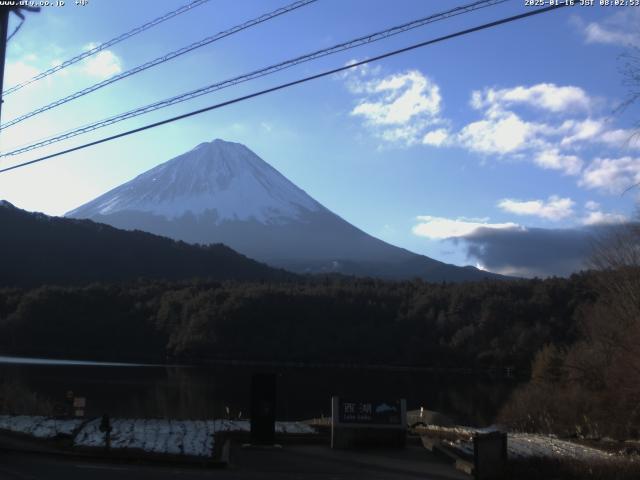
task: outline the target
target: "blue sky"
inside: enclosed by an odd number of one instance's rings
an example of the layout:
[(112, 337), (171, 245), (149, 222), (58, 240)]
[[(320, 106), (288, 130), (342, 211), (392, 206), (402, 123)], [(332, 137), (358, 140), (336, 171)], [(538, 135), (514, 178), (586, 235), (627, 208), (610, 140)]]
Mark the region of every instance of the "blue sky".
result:
[[(593, 225), (617, 223), (633, 218), (638, 192), (621, 193), (640, 179), (640, 142), (631, 138), (639, 107), (616, 112), (627, 91), (622, 82), (620, 54), (640, 45), (640, 7), (576, 7), (548, 13), (396, 56), (344, 74), (319, 80), (1, 175), (0, 196), (22, 208), (60, 215), (154, 166), (215, 137), (244, 143), (326, 207), (365, 231), (391, 243), (449, 263), (470, 264), (505, 273), (527, 275), (566, 274), (578, 268)], [(239, 33), (28, 120), (0, 132), (1, 151), (136, 107), (360, 36), (467, 3), (455, 1), (320, 0), (311, 5)], [(283, 1), (212, 1), (6, 97), (2, 111), (3, 122), (144, 62), (287, 4)], [(28, 14), (26, 23), (9, 43), (5, 71), (5, 88), (183, 4), (186, 0), (160, 1), (89, 0), (86, 6), (45, 7), (40, 14)], [(43, 149), (0, 160), (0, 165), (9, 165), (307, 75), (526, 10), (523, 1), (515, 0), (420, 28), (386, 40), (335, 55), (108, 127)], [(532, 262), (537, 253), (545, 261)]]

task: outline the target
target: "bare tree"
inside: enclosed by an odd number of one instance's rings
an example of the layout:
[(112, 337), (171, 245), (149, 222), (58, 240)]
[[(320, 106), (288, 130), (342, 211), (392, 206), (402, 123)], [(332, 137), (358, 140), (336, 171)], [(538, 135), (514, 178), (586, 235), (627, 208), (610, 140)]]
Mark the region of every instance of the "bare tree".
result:
[(627, 96), (617, 109), (621, 111), (624, 110), (640, 100), (640, 48), (636, 47), (632, 47), (628, 52), (623, 53), (620, 57), (621, 63), (620, 70), (623, 80), (623, 86), (625, 86), (627, 90)]
[(640, 430), (640, 223), (632, 222), (607, 229), (596, 242), (591, 261), (591, 266), (598, 270), (595, 280), (595, 289), (599, 296), (597, 301), (588, 313), (583, 324), (583, 332), (585, 339), (583, 351), (571, 358), (567, 358), (567, 366), (579, 368), (590, 366), (590, 374), (596, 373), (597, 378), (601, 379), (606, 402), (617, 414), (617, 420), (623, 424), (628, 433)]

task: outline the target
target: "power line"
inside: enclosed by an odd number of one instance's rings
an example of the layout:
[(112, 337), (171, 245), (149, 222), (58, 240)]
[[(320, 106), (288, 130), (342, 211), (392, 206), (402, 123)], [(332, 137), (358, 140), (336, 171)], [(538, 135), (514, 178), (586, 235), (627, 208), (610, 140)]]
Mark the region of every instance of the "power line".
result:
[(497, 26), (554, 10), (567, 6), (567, 3), (562, 3), (512, 16), (450, 34), (379, 55), (369, 59), (347, 65), (289, 82), (200, 109), (123, 132), (78, 146), (74, 147), (19, 164), (0, 169), (0, 174), (9, 171), (56, 157), (140, 132), (176, 121), (267, 94), (320, 78), (332, 75), (337, 73), (419, 48)]
[[(254, 75), (262, 76), (307, 61), (350, 48), (356, 47), (363, 43), (369, 43), (439, 20), (496, 4), (503, 3), (508, 0), (481, 0), (469, 5), (455, 8), (446, 12), (434, 15), (387, 30), (369, 35), (326, 49), (251, 73), (245, 76), (239, 77), (212, 85), (183, 95), (189, 98), (180, 99), (181, 96), (175, 97), (103, 120), (99, 121), (100, 126), (91, 129), (101, 128), (103, 122), (109, 122), (103, 125), (113, 124), (112, 118), (117, 120), (121, 115), (129, 118), (209, 93), (234, 84), (239, 80), (246, 81), (256, 77)], [(96, 90), (116, 81), (163, 62), (218, 39), (248, 27), (303, 6), (316, 0), (300, 1), (233, 28), (171, 53), (99, 83), (45, 106), (16, 118), (0, 126), (0, 130), (7, 128), (26, 119)]]
[(150, 112), (199, 97), (203, 95), (281, 71), (303, 63), (387, 38), (427, 24), (442, 20), (483, 8), (506, 2), (508, 0), (481, 0), (462, 6), (381, 31), (364, 36), (327, 48), (323, 49), (248, 73), (194, 90), (116, 115), (54, 136), (27, 146), (18, 148), (6, 153), (1, 153), (0, 157), (12, 156), (49, 145)]
[(204, 4), (211, 0), (194, 0), (188, 4), (184, 5), (153, 20), (131, 30), (80, 54), (64, 62), (38, 74), (30, 79), (15, 85), (2, 92), (4, 97), (26, 86), (50, 75), (82, 60), (127, 39), (172, 18)]
[(0, 131), (36, 115), (44, 112), (90, 93), (113, 83), (178, 57), (191, 51), (232, 35), (246, 29), (257, 25), (297, 9), (308, 5), (318, 0), (298, 0), (298, 1), (270, 12), (231, 28), (213, 35), (152, 60), (127, 71), (113, 76), (93, 85), (15, 118), (5, 123), (0, 125)]

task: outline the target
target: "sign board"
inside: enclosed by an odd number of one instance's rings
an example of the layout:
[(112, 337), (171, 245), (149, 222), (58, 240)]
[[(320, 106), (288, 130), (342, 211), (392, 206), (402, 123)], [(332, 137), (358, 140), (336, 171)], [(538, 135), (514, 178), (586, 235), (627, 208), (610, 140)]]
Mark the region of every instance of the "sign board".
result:
[(404, 447), (406, 440), (406, 401), (402, 399), (387, 399), (381, 400), (342, 398), (334, 396), (332, 400), (332, 415), (331, 444), (332, 448), (355, 448), (361, 446), (367, 446)]
[(73, 400), (73, 407), (77, 409), (84, 409), (86, 406), (86, 398), (84, 397), (74, 397)]
[(380, 425), (399, 425), (402, 423), (401, 414), (402, 408), (400, 400), (374, 401), (357, 401), (339, 398), (339, 422), (343, 424), (347, 423)]
[(85, 411), (82, 409), (76, 409), (75, 412), (75, 416), (78, 417), (84, 417)]

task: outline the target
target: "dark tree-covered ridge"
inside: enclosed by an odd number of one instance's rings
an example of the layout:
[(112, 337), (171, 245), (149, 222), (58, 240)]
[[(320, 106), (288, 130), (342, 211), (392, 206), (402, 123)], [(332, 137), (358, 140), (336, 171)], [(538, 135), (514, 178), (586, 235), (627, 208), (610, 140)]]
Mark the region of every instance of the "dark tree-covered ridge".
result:
[(110, 282), (143, 278), (168, 279), (172, 280), (195, 278), (253, 280), (281, 280), (294, 277), (285, 271), (272, 268), (248, 258), (221, 244), (203, 246), (191, 245), (140, 231), (124, 231), (87, 220), (68, 219), (27, 212), (2, 201), (0, 205), (0, 286), (34, 286), (46, 284), (84, 284), (100, 281)]
[(308, 278), (290, 282), (230, 282), (194, 281), (174, 283), (148, 280), (118, 284), (98, 284), (82, 287), (44, 287), (28, 290), (0, 289), (0, 353), (23, 355), (122, 360), (170, 361), (188, 363), (221, 360), (234, 360), (331, 364), (342, 363), (467, 368), (515, 367), (521, 372), (527, 372), (535, 353), (548, 343), (567, 345), (575, 341), (581, 312), (597, 296), (591, 288), (590, 273), (566, 279), (495, 281), (460, 284), (434, 284), (421, 281), (393, 282), (370, 279), (327, 278)]

